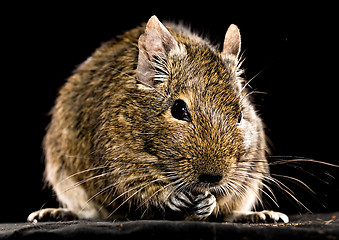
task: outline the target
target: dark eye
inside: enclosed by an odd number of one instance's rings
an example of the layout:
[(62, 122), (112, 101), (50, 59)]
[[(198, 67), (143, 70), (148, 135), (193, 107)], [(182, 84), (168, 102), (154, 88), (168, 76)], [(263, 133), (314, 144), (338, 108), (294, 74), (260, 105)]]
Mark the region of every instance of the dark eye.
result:
[(241, 122), (243, 118), (243, 112), (241, 111), (238, 118), (237, 123), (238, 126)]
[(191, 121), (191, 117), (186, 104), (183, 100), (179, 99), (177, 100), (175, 100), (174, 104), (173, 104), (171, 109), (171, 113), (173, 117), (179, 120), (181, 120), (189, 122)]

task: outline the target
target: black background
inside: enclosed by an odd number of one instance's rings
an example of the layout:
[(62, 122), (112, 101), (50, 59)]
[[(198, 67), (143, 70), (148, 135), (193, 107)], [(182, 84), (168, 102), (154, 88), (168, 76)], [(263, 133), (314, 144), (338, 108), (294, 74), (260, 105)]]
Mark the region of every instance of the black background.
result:
[[(242, 66), (246, 69), (245, 78), (250, 79), (256, 76), (250, 85), (253, 89), (263, 93), (253, 94), (256, 105), (267, 126), (266, 131), (273, 144), (272, 154), (276, 156), (290, 156), (307, 157), (330, 163), (339, 164), (337, 155), (338, 132), (337, 99), (338, 25), (334, 10), (337, 5), (299, 5), (287, 4), (255, 5), (208, 2), (173, 2), (113, 3), (97, 1), (79, 5), (29, 4), (18, 3), (2, 7), (2, 55), (1, 74), (2, 117), (3, 121), (0, 182), (1, 222), (24, 221), (30, 212), (45, 207), (57, 207), (55, 199), (49, 189), (44, 189), (42, 181), (43, 159), (41, 144), (49, 119), (48, 112), (52, 107), (58, 91), (77, 65), (84, 61), (100, 44), (148, 19), (155, 14), (161, 20), (181, 20), (207, 36), (216, 44), (221, 44), (229, 24), (234, 23), (240, 28), (242, 39), (242, 50), (247, 58)], [(300, 183), (287, 178), (277, 178), (289, 187), (296, 197), (312, 212), (338, 211), (339, 177), (338, 168), (304, 162), (299, 165), (272, 165), (272, 173), (295, 177), (303, 181), (314, 190), (313, 194)], [(265, 196), (266, 207), (289, 213), (302, 213), (308, 210), (273, 186), (280, 209)]]

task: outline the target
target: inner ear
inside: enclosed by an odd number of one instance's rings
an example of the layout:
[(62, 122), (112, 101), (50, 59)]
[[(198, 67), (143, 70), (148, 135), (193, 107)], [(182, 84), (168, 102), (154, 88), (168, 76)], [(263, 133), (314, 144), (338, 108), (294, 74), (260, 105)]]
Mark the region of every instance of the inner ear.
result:
[(155, 59), (158, 57), (162, 58), (166, 58), (171, 51), (180, 50), (177, 42), (172, 35), (162, 23), (158, 19), (156, 16), (152, 16), (149, 20), (146, 25), (145, 31), (139, 38), (138, 43), (139, 51), (138, 62), (136, 72), (138, 80), (145, 83), (150, 86), (155, 86), (156, 82), (154, 81), (155, 69)]
[(237, 59), (239, 55), (241, 47), (241, 39), (240, 32), (237, 26), (233, 24), (231, 24), (228, 29), (225, 36), (223, 47), (222, 55), (224, 58), (227, 57), (232, 57)]

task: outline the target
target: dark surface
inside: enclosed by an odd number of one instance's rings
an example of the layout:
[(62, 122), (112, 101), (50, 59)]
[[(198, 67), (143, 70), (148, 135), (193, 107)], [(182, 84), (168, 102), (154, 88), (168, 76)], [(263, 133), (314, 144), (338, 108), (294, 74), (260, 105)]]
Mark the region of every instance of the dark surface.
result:
[(75, 239), (176, 239), (282, 239), (286, 240), (295, 239), (339, 239), (339, 212), (334, 213), (306, 215), (300, 216), (291, 216), (291, 223), (285, 224), (245, 224), (223, 223), (190, 222), (178, 221), (142, 221), (120, 222), (103, 222), (81, 221), (59, 222), (53, 223), (49, 222), (45, 223), (28, 223), (0, 224), (0, 239), (45, 239), (49, 240), (70, 238)]

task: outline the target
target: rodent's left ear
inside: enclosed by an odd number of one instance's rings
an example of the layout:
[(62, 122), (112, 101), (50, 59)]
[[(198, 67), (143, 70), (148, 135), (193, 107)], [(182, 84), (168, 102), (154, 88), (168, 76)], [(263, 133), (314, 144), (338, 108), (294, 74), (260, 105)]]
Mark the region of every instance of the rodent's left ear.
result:
[(152, 16), (149, 20), (146, 25), (145, 32), (139, 37), (138, 44), (139, 50), (138, 63), (136, 71), (138, 79), (142, 82), (154, 87), (156, 84), (153, 80), (155, 72), (154, 71), (155, 58), (157, 57), (166, 58), (172, 50), (177, 52), (181, 51), (177, 42), (165, 26), (160, 22), (156, 16)]
[(224, 58), (229, 56), (233, 57), (237, 59), (239, 55), (241, 47), (241, 38), (239, 29), (236, 25), (232, 24), (231, 24), (228, 29), (225, 36), (223, 47), (222, 55)]

